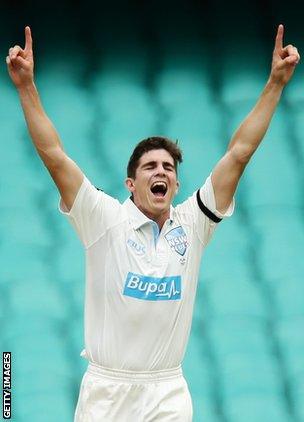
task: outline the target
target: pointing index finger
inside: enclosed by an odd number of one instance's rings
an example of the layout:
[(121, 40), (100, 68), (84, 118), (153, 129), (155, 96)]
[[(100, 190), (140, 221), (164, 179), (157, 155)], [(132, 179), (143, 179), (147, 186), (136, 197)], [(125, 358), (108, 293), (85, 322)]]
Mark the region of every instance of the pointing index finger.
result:
[(283, 47), (283, 41), (284, 27), (281, 23), (278, 27), (277, 33), (275, 41), (275, 50), (281, 50)]
[(25, 29), (25, 50), (32, 50), (32, 43), (31, 30), (29, 26), (26, 26)]

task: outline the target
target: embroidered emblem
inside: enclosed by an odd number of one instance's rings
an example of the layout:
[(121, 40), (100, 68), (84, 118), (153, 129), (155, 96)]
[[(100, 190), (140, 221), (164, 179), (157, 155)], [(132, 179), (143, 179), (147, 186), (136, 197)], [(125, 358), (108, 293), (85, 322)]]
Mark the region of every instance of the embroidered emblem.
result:
[(188, 246), (187, 237), (185, 232), (181, 225), (169, 231), (165, 236), (165, 237), (168, 242), (168, 243), (172, 250), (173, 250), (182, 256), (184, 255), (186, 251)]

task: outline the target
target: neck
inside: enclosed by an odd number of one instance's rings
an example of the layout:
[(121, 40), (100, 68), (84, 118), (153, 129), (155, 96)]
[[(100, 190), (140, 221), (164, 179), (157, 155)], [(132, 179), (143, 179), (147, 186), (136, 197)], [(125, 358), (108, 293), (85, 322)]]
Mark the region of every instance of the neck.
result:
[(163, 213), (159, 215), (156, 215), (152, 213), (147, 212), (139, 207), (138, 207), (143, 214), (144, 214), (150, 219), (156, 222), (159, 228), (159, 230), (161, 230), (166, 220), (169, 219), (170, 215), (170, 211), (168, 210)]
[(162, 228), (166, 220), (168, 220), (170, 216), (170, 214), (168, 211), (167, 213), (162, 215), (158, 217), (148, 217), (151, 219), (156, 222), (158, 226), (160, 231), (161, 231)]
[(133, 197), (130, 198), (141, 212), (147, 217), (152, 220), (156, 222), (159, 228), (159, 230), (161, 230), (166, 220), (170, 218), (170, 209), (163, 212), (159, 214), (155, 214), (147, 211), (139, 204), (136, 204)]

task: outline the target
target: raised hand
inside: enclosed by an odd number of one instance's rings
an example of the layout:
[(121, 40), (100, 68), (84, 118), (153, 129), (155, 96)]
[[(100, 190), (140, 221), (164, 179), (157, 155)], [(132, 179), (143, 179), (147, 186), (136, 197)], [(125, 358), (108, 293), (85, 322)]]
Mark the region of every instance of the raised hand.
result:
[(25, 29), (25, 47), (23, 50), (20, 46), (16, 45), (14, 47), (9, 49), (9, 54), (6, 58), (7, 65), (9, 74), (13, 82), (18, 89), (29, 84), (33, 82), (33, 76), (34, 64), (33, 57), (32, 42), (31, 31), (28, 25)]
[(273, 81), (281, 84), (286, 85), (292, 76), (296, 66), (299, 62), (300, 56), (296, 47), (290, 44), (285, 47), (283, 45), (284, 26), (281, 23), (278, 28), (273, 53), (271, 72), (270, 76)]

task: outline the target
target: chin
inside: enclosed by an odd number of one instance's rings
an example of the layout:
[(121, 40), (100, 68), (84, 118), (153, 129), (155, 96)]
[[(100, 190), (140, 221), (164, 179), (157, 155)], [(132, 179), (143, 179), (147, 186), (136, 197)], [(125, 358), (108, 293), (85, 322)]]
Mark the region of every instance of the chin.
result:
[(169, 201), (165, 201), (161, 202), (158, 202), (153, 204), (153, 207), (155, 210), (163, 212), (168, 210), (169, 208), (170, 210), (170, 203), (167, 202)]
[(153, 197), (150, 196), (147, 200), (146, 204), (147, 206), (145, 207), (147, 212), (153, 214), (158, 213), (156, 214), (161, 214), (169, 210), (170, 210), (170, 206), (171, 202), (169, 197), (160, 197), (158, 198), (153, 196)]

